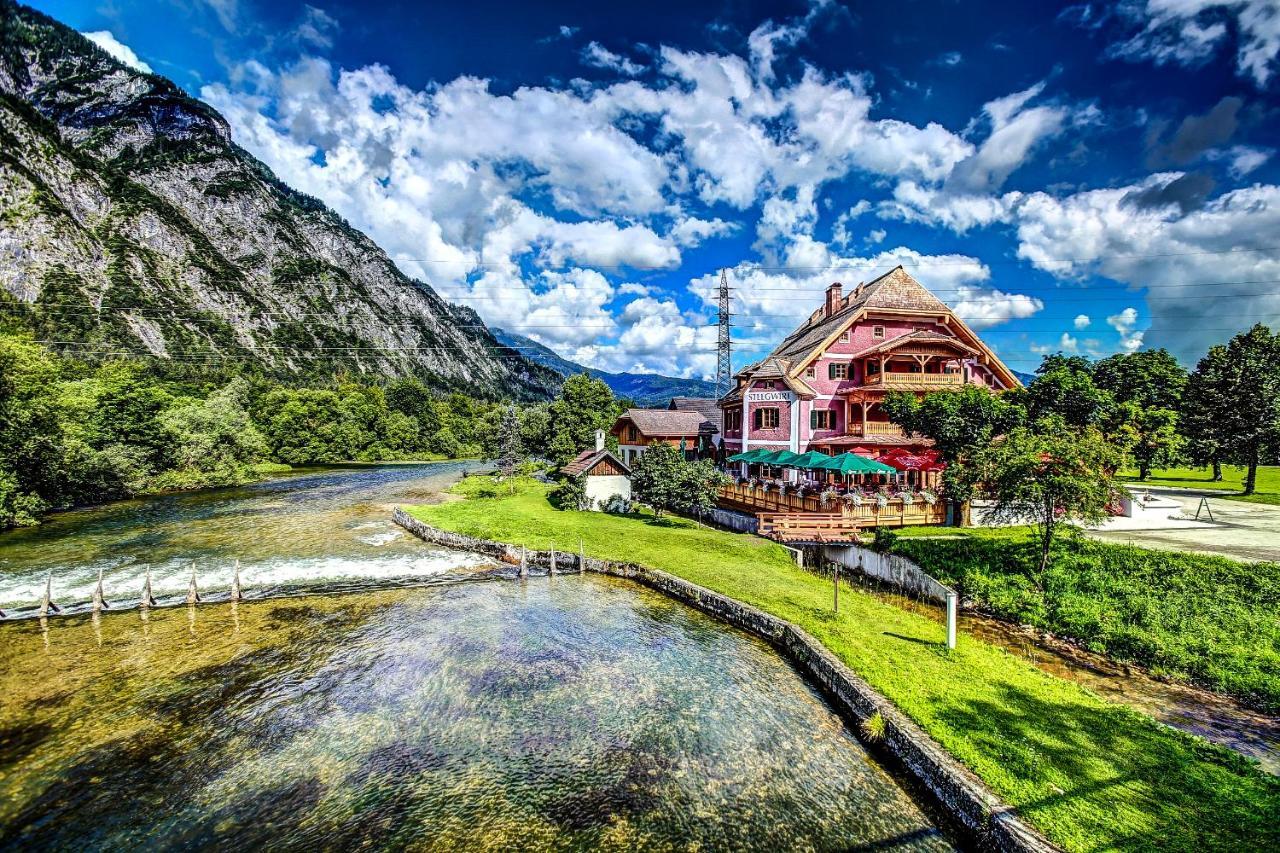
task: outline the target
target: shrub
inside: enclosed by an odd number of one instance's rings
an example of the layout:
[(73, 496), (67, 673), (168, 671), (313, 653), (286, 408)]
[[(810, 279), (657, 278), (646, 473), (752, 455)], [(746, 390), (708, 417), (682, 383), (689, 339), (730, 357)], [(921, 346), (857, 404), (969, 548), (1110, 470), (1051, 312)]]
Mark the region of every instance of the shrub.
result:
[(629, 514), (632, 510), (632, 502), (620, 494), (614, 494), (607, 499), (603, 506), (604, 511), (611, 514), (622, 515)]
[(587, 509), (587, 502), (585, 477), (579, 476), (566, 478), (549, 496), (554, 506), (562, 510), (582, 510)]

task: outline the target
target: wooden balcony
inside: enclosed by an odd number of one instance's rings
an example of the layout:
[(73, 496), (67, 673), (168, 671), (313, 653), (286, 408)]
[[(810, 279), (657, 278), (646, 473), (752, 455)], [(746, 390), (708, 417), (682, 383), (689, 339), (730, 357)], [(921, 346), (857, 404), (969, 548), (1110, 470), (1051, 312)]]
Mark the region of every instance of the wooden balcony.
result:
[(921, 373), (899, 372), (885, 372), (866, 375), (863, 382), (864, 387), (911, 390), (961, 387), (964, 383), (964, 376), (959, 373)]
[(860, 422), (850, 423), (847, 431), (848, 435), (863, 437), (893, 437), (902, 438), (906, 437), (902, 428), (890, 422), (880, 421), (869, 421), (864, 424)]
[(868, 498), (858, 507), (839, 498), (825, 500), (817, 493), (798, 495), (789, 492), (784, 494), (774, 487), (753, 486), (735, 483), (722, 486), (719, 493), (719, 503), (726, 508), (758, 514), (799, 514), (821, 516), (824, 520), (839, 516), (844, 522), (860, 528), (897, 527), (912, 525), (937, 525), (946, 523), (946, 508), (942, 500), (930, 505), (918, 498), (906, 505), (900, 498), (892, 498), (884, 508), (878, 507), (874, 499)]

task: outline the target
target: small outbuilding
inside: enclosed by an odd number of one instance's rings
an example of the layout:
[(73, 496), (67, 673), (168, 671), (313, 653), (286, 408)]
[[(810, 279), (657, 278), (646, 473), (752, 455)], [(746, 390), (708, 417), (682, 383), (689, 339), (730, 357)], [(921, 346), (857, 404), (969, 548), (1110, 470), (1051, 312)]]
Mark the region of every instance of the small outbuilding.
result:
[(605, 447), (604, 432), (597, 431), (595, 448), (583, 451), (571, 462), (561, 468), (561, 473), (568, 477), (584, 476), (588, 509), (601, 511), (613, 496), (619, 496), (629, 503), (631, 499), (631, 470)]

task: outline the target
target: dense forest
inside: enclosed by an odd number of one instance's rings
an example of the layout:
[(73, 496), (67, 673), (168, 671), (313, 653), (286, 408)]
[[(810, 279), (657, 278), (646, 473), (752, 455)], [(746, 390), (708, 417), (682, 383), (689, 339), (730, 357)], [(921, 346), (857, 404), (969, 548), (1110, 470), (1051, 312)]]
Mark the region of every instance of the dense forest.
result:
[(519, 430), (519, 444), (535, 455), (563, 462), (589, 443), (595, 429), (611, 426), (620, 405), (602, 381), (585, 376), (570, 377), (557, 400), (520, 407), (431, 389), (413, 377), (370, 383), (339, 374), (324, 380), (281, 380), (241, 366), (240, 371), (133, 359), (92, 363), (52, 352), (23, 333), (0, 333), (0, 528), (37, 523), (47, 511), (155, 492), (242, 483), (292, 465), (354, 461), (423, 460), (497, 455), (504, 413), (509, 407)]

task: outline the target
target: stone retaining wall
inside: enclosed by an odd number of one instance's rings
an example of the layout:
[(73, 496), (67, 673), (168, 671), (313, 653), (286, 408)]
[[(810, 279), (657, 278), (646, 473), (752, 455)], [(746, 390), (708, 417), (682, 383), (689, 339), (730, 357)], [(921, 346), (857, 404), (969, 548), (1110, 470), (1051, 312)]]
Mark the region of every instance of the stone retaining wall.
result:
[(870, 549), (852, 545), (826, 545), (818, 547), (823, 557), (872, 578), (886, 582), (909, 594), (917, 595), (945, 605), (948, 593), (954, 594), (953, 590), (932, 577), (913, 561), (895, 554), (883, 554)]
[[(974, 775), (953, 758), (925, 732), (810, 635), (792, 623), (672, 575), (632, 563), (615, 562), (588, 557), (579, 568), (577, 554), (557, 553), (557, 569), (590, 571), (635, 581), (764, 639), (789, 658), (801, 672), (813, 679), (843, 716), (855, 724), (852, 730), (862, 738), (861, 723), (879, 712), (885, 724), (884, 740), (869, 745), (893, 756), (918, 784), (929, 791), (950, 817), (986, 849), (1047, 853), (1058, 849), (1027, 825)], [(470, 537), (434, 528), (395, 508), (394, 521), (423, 540), (446, 547), (475, 552), (507, 562), (519, 563), (521, 549), (509, 544)], [(528, 565), (549, 566), (550, 552), (527, 551)]]

